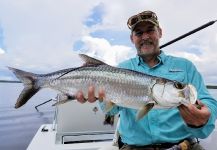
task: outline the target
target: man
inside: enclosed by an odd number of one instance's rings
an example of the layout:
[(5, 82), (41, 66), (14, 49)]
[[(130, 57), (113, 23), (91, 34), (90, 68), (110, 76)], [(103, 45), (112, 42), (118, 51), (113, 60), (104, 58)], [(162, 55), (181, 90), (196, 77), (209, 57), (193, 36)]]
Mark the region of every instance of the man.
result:
[[(201, 150), (203, 149), (195, 139), (196, 138), (205, 138), (212, 132), (215, 127), (215, 122), (217, 115), (217, 101), (211, 97), (206, 88), (200, 73), (199, 73), (194, 65), (189, 61), (185, 59), (166, 55), (159, 48), (159, 41), (162, 36), (162, 30), (159, 24), (158, 19), (155, 13), (151, 11), (144, 11), (129, 18), (127, 24), (131, 32), (130, 38), (132, 42), (137, 50), (137, 56), (120, 64), (119, 67), (133, 70), (156, 76), (170, 79), (185, 83), (191, 83), (196, 87), (198, 94), (197, 106), (193, 105), (186, 106), (182, 105), (177, 108), (171, 109), (153, 109), (143, 118), (139, 121), (135, 122), (135, 111), (132, 109), (115, 106), (112, 109), (108, 114), (113, 114), (120, 113), (120, 123), (118, 130), (123, 146), (120, 148), (123, 150), (139, 150), (144, 149), (148, 150), (161, 149), (182, 149)], [(96, 101), (94, 87), (90, 85), (88, 95), (88, 101), (92, 102)], [(100, 105), (103, 109), (104, 102), (102, 101), (106, 94), (106, 91), (100, 90), (99, 95)], [(77, 98), (79, 102), (84, 103), (85, 101), (84, 97), (81, 91), (77, 93)]]

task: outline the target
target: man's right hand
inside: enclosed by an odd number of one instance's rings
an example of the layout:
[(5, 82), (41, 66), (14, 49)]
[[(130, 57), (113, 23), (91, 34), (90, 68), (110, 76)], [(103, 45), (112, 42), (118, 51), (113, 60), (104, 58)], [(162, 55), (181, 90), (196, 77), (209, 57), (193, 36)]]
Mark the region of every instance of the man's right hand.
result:
[(76, 95), (76, 97), (77, 101), (81, 103), (85, 103), (87, 101), (91, 103), (96, 102), (94, 101), (98, 100), (102, 102), (105, 97), (105, 93), (104, 89), (100, 88), (98, 92), (98, 97), (95, 96), (95, 87), (93, 86), (89, 86), (88, 89), (88, 98), (85, 98), (82, 91), (78, 91)]

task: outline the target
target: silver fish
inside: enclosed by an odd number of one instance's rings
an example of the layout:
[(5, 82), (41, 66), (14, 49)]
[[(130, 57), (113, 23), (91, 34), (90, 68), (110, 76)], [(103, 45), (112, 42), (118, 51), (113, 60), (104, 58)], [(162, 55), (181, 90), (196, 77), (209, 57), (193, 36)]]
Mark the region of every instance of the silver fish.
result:
[(108, 107), (107, 110), (111, 108), (111, 103), (119, 106), (131, 108), (139, 110), (138, 113), (138, 119), (142, 118), (152, 107), (157, 108), (170, 108), (179, 106), (181, 104), (187, 105), (196, 103), (197, 96), (197, 92), (194, 86), (190, 84), (185, 84), (167, 79), (153, 76), (142, 73), (135, 71), (110, 66), (101, 61), (83, 54), (78, 55), (84, 60), (85, 64), (81, 67), (73, 68), (62, 70), (47, 74), (35, 74), (17, 69), (9, 67), (17, 77), (24, 84), (24, 88), (19, 96), (15, 105), (15, 108), (18, 108), (25, 104), (33, 95), (43, 88), (50, 88), (59, 91), (64, 94), (75, 98), (74, 94), (79, 90), (83, 91), (85, 98), (88, 94), (87, 88), (91, 85), (95, 86), (96, 97), (99, 89), (103, 89), (106, 91), (106, 95), (104, 99)]

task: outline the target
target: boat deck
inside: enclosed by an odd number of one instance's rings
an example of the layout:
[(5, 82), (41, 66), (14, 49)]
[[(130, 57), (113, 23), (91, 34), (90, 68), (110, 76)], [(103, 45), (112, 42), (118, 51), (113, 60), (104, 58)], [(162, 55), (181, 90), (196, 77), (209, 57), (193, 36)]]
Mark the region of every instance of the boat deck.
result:
[[(114, 133), (110, 132), (111, 133), (105, 132), (94, 132), (84, 133), (85, 132), (78, 133), (80, 132), (74, 133), (68, 133), (68, 138), (64, 139), (64, 137), (61, 139), (62, 143), (58, 143), (56, 142), (57, 132), (53, 129), (53, 125), (51, 124), (43, 124), (39, 129), (29, 145), (27, 149), (28, 150), (39, 150), (37, 149), (44, 150), (118, 150), (118, 148), (114, 146), (112, 146), (113, 141)], [(217, 130), (214, 130), (214, 131), (208, 138), (204, 139), (199, 139), (201, 144), (202, 145), (208, 150), (216, 150), (217, 143), (216, 142), (217, 134)]]
[[(116, 147), (112, 147), (113, 133), (106, 133), (108, 132), (102, 133), (104, 132), (98, 133), (94, 132), (90, 133), (71, 133), (69, 137), (71, 137), (69, 139), (65, 138), (66, 142), (60, 143), (56, 143), (56, 139), (57, 133), (54, 129), (53, 131), (53, 125), (51, 124), (43, 124), (39, 129), (31, 142), (28, 147), (27, 150), (39, 150), (37, 149), (44, 150), (93, 150), (115, 150), (118, 148)], [(64, 138), (61, 140), (64, 141)]]

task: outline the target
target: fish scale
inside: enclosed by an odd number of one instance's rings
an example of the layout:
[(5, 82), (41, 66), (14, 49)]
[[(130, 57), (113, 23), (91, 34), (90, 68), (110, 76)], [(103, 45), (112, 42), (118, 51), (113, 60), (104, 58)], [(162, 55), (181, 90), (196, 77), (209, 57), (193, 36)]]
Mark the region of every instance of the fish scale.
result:
[[(137, 90), (138, 84), (137, 86), (135, 81), (134, 83), (132, 79), (136, 79), (135, 75), (131, 77), (129, 74), (127, 77), (129, 79), (125, 80), (123, 80), (120, 78), (126, 78), (126, 74), (122, 74), (117, 69), (117, 73), (113, 71), (114, 72), (109, 71), (111, 70), (111, 67), (102, 66), (96, 67), (88, 68), (88, 70), (84, 70), (84, 68), (80, 69), (84, 71), (77, 70), (79, 71), (75, 72), (65, 75), (58, 79), (58, 81), (61, 80), (65, 81), (63, 82), (59, 82), (59, 85), (54, 82), (52, 86), (55, 87), (65, 87), (64, 83), (69, 83), (68, 85), (68, 89), (69, 87), (71, 89), (73, 86), (75, 90), (82, 89), (88, 89), (86, 88), (90, 85), (95, 85), (97, 90), (100, 87), (102, 87), (107, 90), (108, 88), (108, 91), (112, 91), (110, 89), (114, 88), (120, 92), (125, 91), (130, 87), (133, 87), (127, 92), (125, 92), (125, 94), (130, 93), (135, 93), (130, 91), (135, 91), (136, 88), (137, 94), (139, 90)], [(110, 94), (114, 94), (117, 92), (113, 92)], [(78, 84), (77, 85), (76, 87), (74, 84)], [(70, 81), (74, 81), (71, 83), (70, 82)], [(141, 88), (140, 91), (143, 91)], [(102, 67), (103, 69), (103, 70), (101, 69)], [(107, 70), (105, 69), (106, 67), (107, 69)], [(87, 92), (88, 91), (84, 92), (87, 93)], [(112, 97), (112, 96), (113, 95), (109, 96)], [(79, 84), (76, 83), (81, 83)]]

